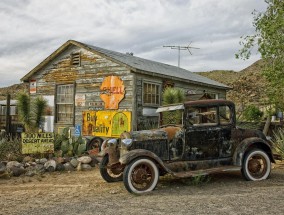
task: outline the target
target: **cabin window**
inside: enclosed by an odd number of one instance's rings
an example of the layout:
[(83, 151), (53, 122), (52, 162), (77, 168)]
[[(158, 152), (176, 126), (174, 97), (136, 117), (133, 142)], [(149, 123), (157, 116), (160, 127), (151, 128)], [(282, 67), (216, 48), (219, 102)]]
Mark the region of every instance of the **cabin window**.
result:
[(72, 53), (71, 56), (71, 65), (76, 66), (80, 66), (81, 64), (81, 57), (80, 52), (75, 52), (77, 53)]
[(59, 85), (57, 86), (56, 103), (56, 118), (57, 122), (62, 123), (69, 124), (73, 124), (74, 118), (74, 84), (68, 84), (66, 85)]
[(144, 82), (143, 85), (143, 101), (144, 105), (157, 106), (161, 105), (160, 104), (160, 87), (161, 85), (153, 83)]

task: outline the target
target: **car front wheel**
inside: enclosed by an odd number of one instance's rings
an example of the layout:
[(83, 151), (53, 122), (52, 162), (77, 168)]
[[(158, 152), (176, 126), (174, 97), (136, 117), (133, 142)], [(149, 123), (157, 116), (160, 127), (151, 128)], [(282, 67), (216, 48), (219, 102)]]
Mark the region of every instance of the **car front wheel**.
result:
[(122, 181), (123, 177), (122, 175), (123, 173), (122, 169), (120, 167), (114, 168), (116, 167), (109, 167), (107, 166), (109, 162), (109, 156), (108, 155), (104, 156), (100, 164), (100, 173), (102, 177), (105, 181), (110, 182), (108, 183)]
[(267, 179), (270, 174), (271, 170), (271, 163), (267, 153), (259, 149), (255, 149), (251, 151), (245, 154), (245, 155), (242, 167), (242, 173), (244, 177), (246, 180), (255, 181)]
[(155, 163), (151, 160), (147, 158), (139, 158), (134, 160), (128, 165), (126, 167), (124, 170), (123, 176), (123, 180), (125, 188), (131, 193), (140, 194), (154, 190), (157, 184), (159, 176), (159, 172), (157, 167)]

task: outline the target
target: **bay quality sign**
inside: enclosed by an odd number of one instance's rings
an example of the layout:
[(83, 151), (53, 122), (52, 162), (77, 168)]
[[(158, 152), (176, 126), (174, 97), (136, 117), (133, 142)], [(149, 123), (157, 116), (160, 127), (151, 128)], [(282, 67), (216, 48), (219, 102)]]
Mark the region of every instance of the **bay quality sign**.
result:
[(121, 100), (124, 98), (125, 94), (125, 87), (123, 82), (120, 77), (116, 76), (107, 76), (102, 83), (102, 84), (100, 88), (100, 98), (104, 101), (105, 105), (105, 109), (118, 109), (118, 106)]
[(53, 153), (54, 151), (54, 133), (50, 132), (46, 133), (23, 133), (21, 134), (22, 140), (22, 154), (27, 154), (46, 153)]

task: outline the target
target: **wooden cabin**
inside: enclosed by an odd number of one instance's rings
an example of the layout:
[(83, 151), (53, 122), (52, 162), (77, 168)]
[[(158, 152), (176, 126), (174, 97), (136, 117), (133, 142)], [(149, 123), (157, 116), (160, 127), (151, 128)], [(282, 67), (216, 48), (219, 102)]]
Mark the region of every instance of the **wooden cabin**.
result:
[(147, 129), (157, 126), (158, 120), (156, 110), (161, 104), (161, 99), (164, 88), (168, 86), (177, 87), (183, 89), (189, 98), (197, 92), (201, 92), (215, 98), (226, 99), (226, 91), (230, 88), (225, 85), (178, 67), (138, 57), (131, 54), (117, 52), (71, 40), (69, 40), (60, 47), (33, 69), (20, 80), (29, 83), (30, 87), (29, 91), (32, 97), (41, 95), (48, 99), (50, 106), (49, 115), (53, 120), (54, 132), (63, 127), (78, 127), (82, 126), (83, 116), (84, 111), (105, 111), (110, 110), (130, 112), (131, 122), (131, 130), (138, 130)]

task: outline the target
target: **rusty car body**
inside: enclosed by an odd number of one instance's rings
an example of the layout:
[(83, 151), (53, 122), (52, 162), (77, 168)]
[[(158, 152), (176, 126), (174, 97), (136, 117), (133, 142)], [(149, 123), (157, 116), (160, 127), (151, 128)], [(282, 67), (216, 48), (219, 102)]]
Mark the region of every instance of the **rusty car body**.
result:
[(271, 146), (268, 142), (265, 136), (261, 131), (238, 128), (236, 124), (235, 106), (232, 102), (225, 100), (201, 100), (197, 101), (189, 101), (182, 104), (159, 107), (157, 111), (160, 115), (160, 126), (158, 129), (128, 132), (123, 132), (120, 139), (111, 139), (104, 142), (102, 146), (102, 150), (99, 154), (102, 158), (100, 166), (100, 171), (102, 178), (108, 182), (122, 181), (123, 180), (125, 187), (129, 192), (138, 194), (151, 191), (156, 187), (159, 177), (168, 174), (172, 175), (179, 178), (192, 177), (222, 171), (241, 171), (245, 179), (254, 181), (266, 179), (269, 175), (271, 170), (271, 162), (274, 162)]

